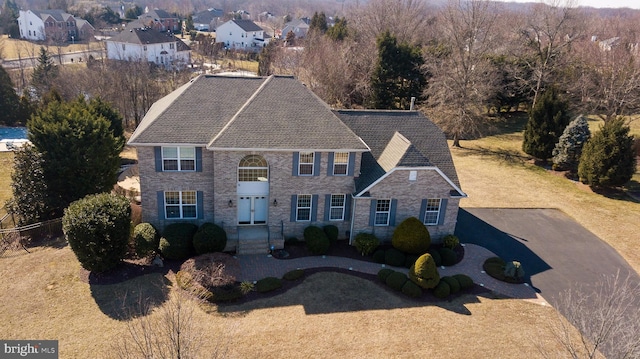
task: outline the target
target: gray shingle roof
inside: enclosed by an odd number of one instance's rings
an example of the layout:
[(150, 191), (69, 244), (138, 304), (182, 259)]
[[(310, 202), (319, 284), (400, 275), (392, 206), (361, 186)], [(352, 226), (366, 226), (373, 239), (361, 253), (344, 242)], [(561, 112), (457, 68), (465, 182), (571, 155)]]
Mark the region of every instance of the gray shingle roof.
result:
[(292, 77), (246, 77), (200, 76), (154, 104), (130, 139), (130, 143), (138, 145), (173, 144), (202, 144), (214, 149), (261, 149), (284, 150), (338, 150), (367, 151), (369, 147), (341, 121), (328, 106), (301, 83)]
[(245, 31), (263, 31), (263, 30), (260, 26), (256, 25), (253, 21), (249, 20), (243, 20), (245, 19), (239, 20), (235, 20), (234, 18), (233, 22)]
[[(149, 44), (168, 43), (175, 42), (180, 43), (183, 41), (169, 33), (146, 28), (132, 28), (134, 29), (124, 30), (117, 35), (109, 39), (108, 41), (138, 44)], [(178, 44), (178, 51), (189, 50), (189, 47), (183, 43), (184, 46)]]
[(460, 186), (454, 164), (443, 132), (432, 122), (419, 112), (399, 111), (364, 110), (340, 110), (335, 112), (342, 121), (367, 143), (371, 150), (371, 158), (363, 157), (360, 176), (356, 182), (356, 191), (360, 192), (387, 172), (379, 162), (385, 150), (391, 145), (395, 151), (402, 147), (398, 134), (402, 135), (411, 144), (405, 144), (401, 156), (395, 153), (396, 167), (414, 167), (437, 166), (456, 186)]
[(57, 9), (52, 9), (50, 10), (32, 10), (32, 12), (44, 20), (49, 16), (53, 17), (56, 21), (66, 21), (71, 15), (61, 10)]
[(218, 18), (223, 16), (223, 10), (213, 8), (194, 14), (192, 18), (194, 22), (203, 23), (210, 23), (214, 18)]

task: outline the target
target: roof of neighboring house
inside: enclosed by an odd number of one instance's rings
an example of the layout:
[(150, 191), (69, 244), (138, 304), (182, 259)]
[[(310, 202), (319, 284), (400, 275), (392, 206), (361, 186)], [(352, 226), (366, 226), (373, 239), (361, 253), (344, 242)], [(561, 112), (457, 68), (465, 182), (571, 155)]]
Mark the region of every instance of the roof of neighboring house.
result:
[(139, 18), (149, 17), (153, 17), (155, 19), (177, 19), (177, 16), (172, 15), (167, 12), (167, 11), (159, 9), (154, 9), (145, 14), (140, 15)]
[(363, 139), (371, 149), (371, 153), (363, 155), (360, 175), (356, 181), (356, 193), (361, 192), (393, 168), (402, 167), (437, 167), (459, 188), (459, 182), (446, 139), (442, 131), (432, 122), (419, 112), (413, 111), (355, 110), (337, 110), (336, 114), (354, 133)]
[(87, 21), (83, 19), (77, 18), (75, 18), (76, 23), (76, 27), (80, 29), (85, 26), (87, 25), (91, 28), (94, 29), (94, 27)]
[(369, 151), (367, 145), (343, 123), (327, 105), (300, 82), (292, 77), (279, 76), (261, 77), (234, 77), (201, 75), (155, 103), (144, 118), (128, 142), (134, 145), (189, 144), (196, 145), (206, 145), (210, 149), (252, 149), (294, 151), (301, 150), (316, 150)]
[(172, 34), (165, 32), (161, 32), (153, 29), (145, 28), (137, 28), (133, 29), (125, 30), (106, 41), (136, 44), (152, 44), (176, 42), (178, 43), (177, 48), (178, 51), (190, 50), (188, 46)]
[(47, 16), (51, 16), (54, 20), (59, 21), (65, 21), (70, 17), (72, 17), (72, 15), (65, 12), (61, 10), (56, 9), (53, 9), (49, 10), (30, 10), (39, 17), (44, 20)]
[(241, 20), (233, 19), (226, 23), (233, 22), (243, 30), (246, 31), (263, 31), (263, 29), (252, 21), (250, 20)]
[(214, 8), (212, 8), (201, 12), (199, 12), (193, 15), (193, 21), (199, 23), (203, 23), (207, 24), (211, 22), (213, 19), (221, 17), (224, 15), (223, 10), (218, 9)]

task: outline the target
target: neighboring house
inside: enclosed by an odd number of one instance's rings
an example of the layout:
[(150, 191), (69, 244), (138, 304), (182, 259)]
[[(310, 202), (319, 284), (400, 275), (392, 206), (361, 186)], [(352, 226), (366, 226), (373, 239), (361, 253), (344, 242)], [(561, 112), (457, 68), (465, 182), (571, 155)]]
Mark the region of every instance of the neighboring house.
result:
[(224, 14), (223, 10), (214, 8), (210, 8), (210, 9), (197, 13), (192, 16), (194, 28), (199, 31), (214, 31), (217, 27), (218, 22), (220, 18), (222, 18)]
[(191, 63), (191, 51), (189, 47), (177, 37), (170, 33), (162, 32), (147, 28), (138, 28), (134, 29), (125, 30), (110, 39), (106, 40), (107, 58), (112, 60), (135, 61), (148, 61), (167, 68), (174, 68), (178, 69), (183, 68)]
[(155, 9), (143, 14), (138, 17), (139, 20), (141, 20), (145, 27), (149, 27), (154, 29), (158, 31), (164, 31), (179, 32), (181, 28), (181, 22), (179, 18), (163, 10)]
[(268, 45), (269, 38), (265, 38), (265, 34), (263, 29), (250, 20), (239, 20), (233, 19), (219, 26), (216, 30), (216, 42), (223, 43), (226, 48), (233, 49), (254, 51), (258, 51), (262, 48)]
[(414, 215), (427, 225), (434, 241), (455, 231), (459, 200), (466, 196), (461, 189), (445, 137), (439, 128), (418, 111), (353, 110), (333, 110), (304, 85), (292, 77), (232, 77), (201, 75), (158, 101), (152, 106), (128, 142), (137, 149), (143, 218), (161, 231), (168, 224), (182, 221), (196, 223), (213, 222), (224, 227), (229, 237), (227, 249), (245, 253), (254, 250), (265, 253), (271, 247), (282, 248), (286, 237), (303, 238), (303, 229), (310, 225), (337, 225), (341, 238), (353, 239), (360, 232), (374, 233), (381, 239), (390, 240), (395, 227), (403, 220)]
[(284, 40), (286, 38), (289, 32), (293, 32), (296, 38), (304, 38), (308, 32), (309, 26), (309, 18), (303, 18), (295, 20), (286, 23), (281, 32), (281, 36)]
[(25, 39), (36, 41), (52, 40), (59, 43), (64, 42), (79, 41), (91, 38), (94, 33), (94, 28), (87, 21), (77, 18), (70, 14), (66, 13), (61, 10), (20, 10), (18, 21), (21, 37)]

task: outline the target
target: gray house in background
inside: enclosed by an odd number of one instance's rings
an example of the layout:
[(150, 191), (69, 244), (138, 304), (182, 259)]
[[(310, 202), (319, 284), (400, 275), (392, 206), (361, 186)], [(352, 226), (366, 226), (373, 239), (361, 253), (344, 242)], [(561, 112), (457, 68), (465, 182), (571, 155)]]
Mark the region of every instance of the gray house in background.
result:
[(460, 199), (466, 196), (461, 189), (445, 137), (438, 127), (420, 113), (413, 111), (333, 110), (304, 85), (292, 77), (230, 77), (202, 75), (161, 99), (153, 105), (128, 142), (138, 151), (143, 218), (161, 231), (167, 224), (182, 221), (197, 223), (214, 222), (226, 229), (229, 239), (227, 249), (243, 253), (268, 251), (270, 247), (282, 248), (286, 237), (303, 238), (303, 229), (310, 225), (337, 225), (341, 238), (351, 239), (360, 232), (375, 233), (380, 239), (390, 239), (394, 229), (402, 220), (414, 216), (423, 221), (436, 241), (443, 236), (454, 232)]
[(223, 10), (214, 8), (209, 9), (192, 15), (194, 28), (199, 31), (213, 31), (217, 28), (218, 22), (224, 15)]

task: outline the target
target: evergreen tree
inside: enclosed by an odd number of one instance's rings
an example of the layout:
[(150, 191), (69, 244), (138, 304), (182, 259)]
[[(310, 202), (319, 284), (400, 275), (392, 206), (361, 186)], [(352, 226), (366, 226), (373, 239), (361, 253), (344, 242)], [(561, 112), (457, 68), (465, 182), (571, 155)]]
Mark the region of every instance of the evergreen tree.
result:
[(346, 18), (342, 18), (336, 17), (335, 24), (327, 30), (326, 35), (335, 41), (341, 41), (345, 39), (348, 35), (347, 21)]
[(7, 34), (13, 38), (19, 38), (20, 36), (19, 28), (17, 20), (19, 16), (19, 8), (15, 2), (15, 0), (5, 0), (4, 4), (0, 12), (0, 34)]
[(38, 65), (34, 69), (32, 76), (32, 85), (36, 90), (39, 96), (41, 96), (47, 93), (52, 89), (54, 82), (58, 75), (58, 69), (44, 47), (40, 46), (40, 53), (38, 59)]
[(323, 12), (317, 13), (319, 12), (315, 12), (310, 22), (309, 27), (309, 32), (318, 32), (322, 34), (324, 34), (328, 29), (327, 23), (326, 16)]
[(559, 97), (556, 90), (552, 88), (546, 91), (535, 105), (530, 112), (528, 121), (524, 132), (523, 151), (528, 154), (534, 157), (542, 160), (546, 160), (552, 157), (552, 153), (554, 148), (565, 128), (570, 121), (570, 116), (568, 110), (568, 104)]
[(271, 42), (264, 48), (263, 48), (259, 56), (258, 61), (259, 65), (258, 70), (258, 76), (268, 76), (272, 74), (271, 65), (274, 59), (276, 51), (276, 42)]
[(553, 168), (559, 170), (568, 170), (575, 173), (577, 171), (580, 158), (584, 144), (588, 141), (591, 135), (588, 123), (586, 118), (580, 115), (571, 122), (565, 129), (553, 151)]
[(28, 121), (29, 139), (43, 156), (44, 175), (49, 199), (56, 216), (62, 215), (62, 210), (72, 202), (90, 194), (110, 191), (115, 182), (120, 163), (119, 155), (124, 145), (124, 139), (122, 135), (122, 125), (115, 123), (121, 120), (118, 114), (102, 101), (96, 100), (87, 103), (82, 97), (72, 102), (51, 101)]
[(377, 39), (378, 59), (371, 79), (372, 97), (370, 101), (373, 108), (380, 109), (408, 109), (412, 97), (420, 98), (426, 85), (426, 78), (421, 68), (424, 62), (421, 52), (419, 47), (414, 47), (406, 43), (398, 44), (396, 39), (387, 31)]
[(583, 149), (578, 169), (578, 173), (579, 177), (582, 182), (594, 187), (610, 187), (623, 185), (631, 179), (636, 170), (636, 161), (633, 136), (629, 135), (630, 127), (626, 125), (621, 117), (619, 117), (610, 121), (606, 122), (599, 132), (595, 133), (591, 139), (586, 143)]
[(11, 78), (1, 65), (0, 68), (0, 125), (12, 126), (19, 122), (19, 113), (20, 99), (16, 93)]
[(36, 148), (29, 144), (27, 144), (14, 152), (14, 158), (13, 171), (11, 175), (12, 182), (11, 184), (13, 199), (8, 207), (10, 212), (18, 217), (18, 225), (20, 226), (35, 223), (52, 218), (52, 213), (48, 199), (47, 187), (44, 176), (43, 163), (43, 156)]

